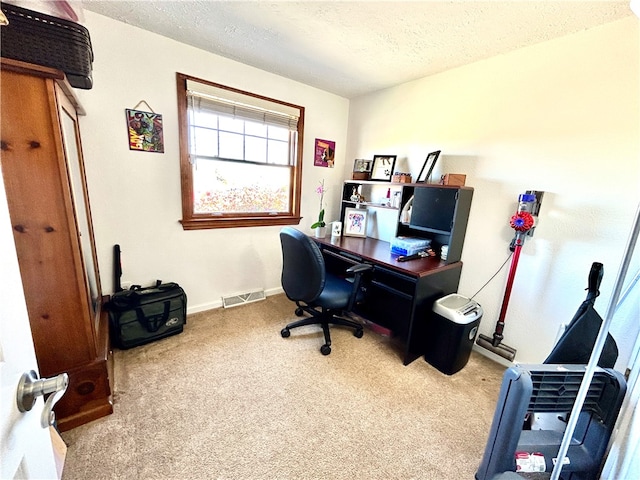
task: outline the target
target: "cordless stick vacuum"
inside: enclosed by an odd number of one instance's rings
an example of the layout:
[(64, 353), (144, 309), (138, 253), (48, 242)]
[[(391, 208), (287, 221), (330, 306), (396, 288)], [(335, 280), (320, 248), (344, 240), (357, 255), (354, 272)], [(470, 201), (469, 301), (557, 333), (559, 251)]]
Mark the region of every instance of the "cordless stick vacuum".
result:
[(544, 192), (527, 190), (525, 194), (520, 195), (518, 209), (515, 215), (511, 216), (510, 225), (515, 231), (515, 236), (511, 242), (510, 248), (513, 253), (506, 287), (501, 309), (492, 338), (482, 334), (478, 336), (476, 343), (480, 346), (510, 361), (514, 360), (516, 352), (514, 348), (502, 343), (506, 313), (520, 255), (526, 236), (532, 236)]

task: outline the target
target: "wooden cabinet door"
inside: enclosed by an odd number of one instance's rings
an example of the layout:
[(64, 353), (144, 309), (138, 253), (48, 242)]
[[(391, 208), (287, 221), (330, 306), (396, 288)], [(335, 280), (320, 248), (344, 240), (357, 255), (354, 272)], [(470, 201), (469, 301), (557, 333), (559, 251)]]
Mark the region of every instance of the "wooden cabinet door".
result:
[(50, 377), (64, 372), (69, 374), (69, 388), (55, 408), (59, 428), (63, 431), (112, 412), (110, 374), (112, 356), (109, 347), (108, 320), (101, 304), (102, 299), (77, 119), (75, 96), (59, 71), (2, 58), (1, 95), (2, 112), (1, 120), (2, 150), (1, 164), (12, 228), (36, 354), (41, 376)]
[(88, 315), (91, 320), (94, 338), (97, 337), (101, 297), (101, 288), (97, 264), (93, 231), (83, 161), (77, 116), (75, 108), (58, 85), (56, 85), (56, 96), (59, 107), (59, 117), (64, 149), (69, 187), (74, 214), (78, 246), (82, 267), (78, 275), (82, 278), (84, 287), (89, 300), (89, 310)]
[(55, 82), (50, 79), (2, 70), (2, 167), (10, 213), (36, 351), (42, 376), (50, 376), (72, 366), (81, 364), (96, 356), (91, 325), (86, 320), (89, 308), (84, 285), (77, 282), (80, 268), (74, 214), (71, 208), (64, 153), (61, 138), (56, 105)]

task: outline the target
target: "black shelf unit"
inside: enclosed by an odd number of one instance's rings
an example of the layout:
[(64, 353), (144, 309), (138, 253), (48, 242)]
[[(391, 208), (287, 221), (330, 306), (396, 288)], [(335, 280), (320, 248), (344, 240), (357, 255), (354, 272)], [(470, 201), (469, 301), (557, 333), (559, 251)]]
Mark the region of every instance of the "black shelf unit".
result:
[[(439, 254), (442, 246), (447, 244), (448, 252), (446, 263), (452, 263), (460, 261), (468, 222), (473, 193), (473, 188), (462, 186), (451, 186), (424, 184), (408, 184), (403, 187), (402, 194), (402, 199), (396, 232), (396, 236), (402, 236), (426, 238), (431, 240), (431, 248)], [(412, 201), (411, 217), (407, 223), (403, 222), (403, 211), (409, 201)]]
[[(465, 186), (454, 186), (419, 183), (400, 183), (360, 180), (345, 180), (343, 187), (341, 202), (340, 220), (344, 221), (345, 209), (349, 207), (379, 208), (396, 210), (398, 212), (395, 236), (426, 238), (431, 240), (432, 249), (439, 254), (443, 244), (448, 246), (447, 264), (460, 261), (465, 238), (474, 188)], [(379, 202), (370, 201), (377, 189), (380, 198), (387, 188), (391, 190), (390, 201), (393, 202), (394, 192), (400, 192), (400, 207), (387, 206)], [(403, 223), (403, 211), (409, 201), (412, 201), (412, 214), (409, 222)], [(354, 188), (365, 195), (366, 202), (350, 201)]]

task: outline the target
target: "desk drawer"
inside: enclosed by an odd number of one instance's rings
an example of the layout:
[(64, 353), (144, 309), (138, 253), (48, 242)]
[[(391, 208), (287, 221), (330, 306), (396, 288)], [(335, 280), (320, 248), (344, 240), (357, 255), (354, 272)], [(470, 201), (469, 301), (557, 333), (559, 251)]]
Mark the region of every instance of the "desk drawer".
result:
[(413, 308), (416, 285), (416, 279), (375, 265), (371, 280), (366, 285), (366, 293), (365, 300), (362, 306), (363, 316), (375, 323), (391, 330), (394, 336), (406, 337)]
[(399, 296), (411, 299), (415, 294), (417, 279), (379, 266), (375, 266), (373, 271), (371, 283), (376, 285), (379, 288), (394, 293)]
[(404, 339), (407, 334), (409, 322), (413, 305), (413, 299), (404, 294), (400, 294), (378, 283), (371, 283), (367, 288), (364, 302), (358, 308), (358, 313), (369, 320), (376, 324), (391, 330), (394, 337), (400, 337)]

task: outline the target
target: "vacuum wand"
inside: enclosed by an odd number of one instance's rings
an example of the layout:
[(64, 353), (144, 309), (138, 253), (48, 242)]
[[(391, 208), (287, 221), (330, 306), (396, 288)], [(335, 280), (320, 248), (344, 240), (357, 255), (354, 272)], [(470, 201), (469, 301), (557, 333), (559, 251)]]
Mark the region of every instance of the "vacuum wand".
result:
[(516, 233), (510, 247), (513, 252), (513, 254), (503, 300), (497, 323), (492, 338), (479, 333), (476, 343), (480, 346), (510, 361), (514, 360), (516, 353), (516, 349), (502, 343), (506, 314), (521, 251), (526, 235), (532, 235), (535, 224), (534, 214), (537, 217), (543, 192), (533, 191), (526, 191), (528, 192), (520, 196), (518, 210), (516, 214), (512, 216), (510, 223), (511, 227), (515, 229)]
[(504, 296), (498, 320), (496, 324), (494, 333), (492, 338), (482, 334), (479, 335), (476, 343), (481, 346), (511, 361), (515, 359), (516, 350), (508, 345), (502, 344), (506, 314), (510, 297), (521, 250), (524, 242), (522, 237), (524, 236), (521, 232), (517, 232), (516, 235), (514, 250), (511, 263)]

